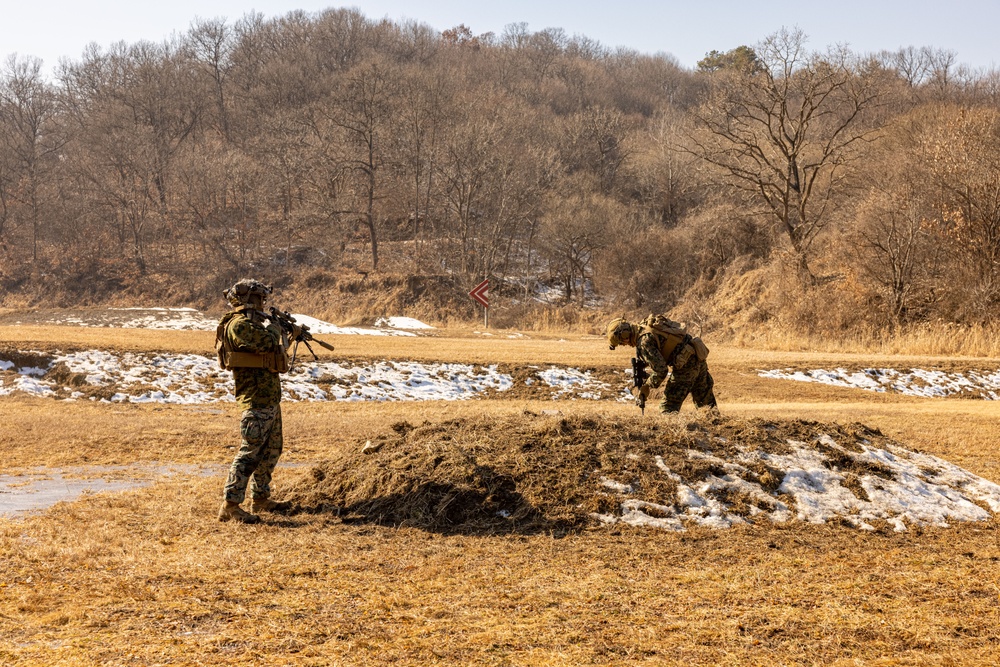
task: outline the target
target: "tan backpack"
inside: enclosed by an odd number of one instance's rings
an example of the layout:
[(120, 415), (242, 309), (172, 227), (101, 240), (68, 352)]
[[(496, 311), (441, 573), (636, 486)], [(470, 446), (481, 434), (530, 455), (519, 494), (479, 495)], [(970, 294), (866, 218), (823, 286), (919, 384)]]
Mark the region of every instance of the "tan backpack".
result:
[[(643, 331), (652, 332), (657, 338), (660, 343), (660, 349), (671, 366), (678, 367), (682, 366), (689, 361), (691, 352), (696, 353), (699, 360), (705, 361), (710, 351), (700, 338), (690, 336), (685, 326), (663, 315), (657, 315), (651, 314), (640, 323)], [(690, 347), (686, 346), (690, 342)]]

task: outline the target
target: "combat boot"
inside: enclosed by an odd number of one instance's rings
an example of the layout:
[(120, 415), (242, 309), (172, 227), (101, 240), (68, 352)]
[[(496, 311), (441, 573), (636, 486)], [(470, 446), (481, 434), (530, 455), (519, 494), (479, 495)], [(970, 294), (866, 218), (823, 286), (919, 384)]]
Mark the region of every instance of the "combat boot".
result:
[(239, 503), (228, 501), (224, 501), (219, 511), (218, 519), (223, 522), (231, 520), (247, 524), (254, 524), (260, 522), (260, 517), (247, 512), (240, 507)]
[(255, 514), (263, 511), (268, 512), (287, 512), (291, 507), (291, 502), (278, 502), (274, 501), (269, 498), (252, 498), (251, 511)]

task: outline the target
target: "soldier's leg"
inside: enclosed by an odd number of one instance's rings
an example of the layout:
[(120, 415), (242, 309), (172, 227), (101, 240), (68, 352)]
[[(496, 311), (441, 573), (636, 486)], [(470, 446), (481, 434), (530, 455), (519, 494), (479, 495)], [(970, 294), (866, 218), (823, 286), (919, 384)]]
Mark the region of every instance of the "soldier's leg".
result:
[(691, 394), (696, 406), (700, 407), (717, 408), (717, 404), (714, 392), (714, 381), (708, 369), (707, 363), (703, 361), (699, 364), (699, 373), (692, 386)]
[(241, 445), (232, 463), (224, 490), (225, 501), (240, 503), (244, 500), (248, 481), (260, 464), (262, 454), (270, 436), (277, 412), (277, 406), (264, 408), (245, 410), (241, 418), (240, 428), (242, 439)]
[(265, 445), (262, 449), (259, 464), (253, 474), (250, 484), (251, 495), (254, 500), (261, 500), (269, 498), (271, 494), (270, 485), (273, 473), (283, 449), (282, 415), (281, 417), (280, 403), (276, 408), (276, 413), (269, 437)]
[(692, 355), (692, 361), (679, 368), (674, 368), (664, 387), (664, 392), (660, 407), (661, 412), (666, 413), (679, 412), (685, 399), (691, 391), (692, 386), (698, 374), (698, 358)]

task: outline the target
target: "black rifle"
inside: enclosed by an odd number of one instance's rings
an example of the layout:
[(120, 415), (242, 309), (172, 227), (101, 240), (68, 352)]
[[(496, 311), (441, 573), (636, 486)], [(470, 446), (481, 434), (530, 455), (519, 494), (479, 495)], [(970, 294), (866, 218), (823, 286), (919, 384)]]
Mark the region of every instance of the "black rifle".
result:
[(314, 338), (305, 325), (297, 324), (295, 319), (292, 315), (285, 311), (280, 310), (275, 307), (270, 307), (271, 319), (285, 332), (289, 335), (296, 344), (293, 350), (292, 358), (290, 364), (294, 364), (298, 343), (303, 343), (316, 361), (318, 357), (310, 345), (311, 341), (315, 342), (327, 350), (334, 351), (334, 346), (321, 340)]
[(637, 403), (641, 410), (644, 415), (645, 401), (645, 396), (641, 393), (641, 389), (649, 376), (646, 370), (648, 363), (638, 357), (635, 357), (631, 359), (633, 375), (633, 387), (639, 390), (637, 397)]

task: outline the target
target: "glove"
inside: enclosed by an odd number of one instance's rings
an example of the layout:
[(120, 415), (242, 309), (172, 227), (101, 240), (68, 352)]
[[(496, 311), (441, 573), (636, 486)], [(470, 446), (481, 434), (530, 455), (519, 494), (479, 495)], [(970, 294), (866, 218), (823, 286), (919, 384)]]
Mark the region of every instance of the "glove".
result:
[(297, 339), (301, 336), (303, 332), (303, 328), (298, 324), (292, 323), (291, 328), (291, 339)]
[(650, 393), (650, 387), (647, 385), (643, 385), (642, 387), (638, 388), (633, 387), (631, 391), (636, 400), (636, 404), (644, 404)]

